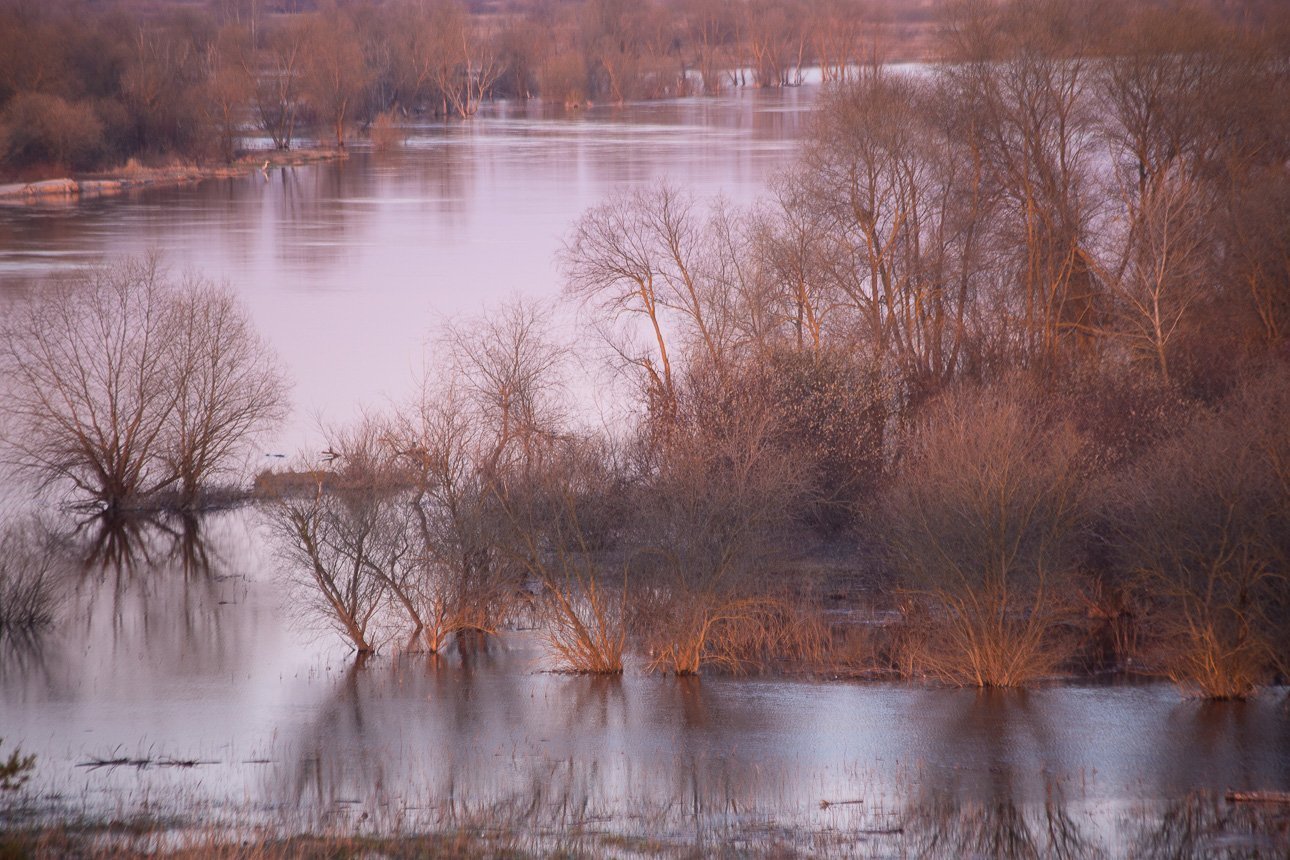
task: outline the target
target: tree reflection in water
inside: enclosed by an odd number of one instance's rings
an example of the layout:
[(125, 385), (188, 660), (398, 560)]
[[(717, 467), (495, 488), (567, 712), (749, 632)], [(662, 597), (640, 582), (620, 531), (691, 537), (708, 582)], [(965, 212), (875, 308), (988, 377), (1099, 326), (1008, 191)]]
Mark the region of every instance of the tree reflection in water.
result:
[(1164, 860), (1168, 858), (1281, 858), (1290, 857), (1290, 809), (1284, 806), (1229, 802), (1221, 795), (1198, 792), (1170, 802), (1144, 805), (1131, 820), (1128, 854), (1137, 860)]

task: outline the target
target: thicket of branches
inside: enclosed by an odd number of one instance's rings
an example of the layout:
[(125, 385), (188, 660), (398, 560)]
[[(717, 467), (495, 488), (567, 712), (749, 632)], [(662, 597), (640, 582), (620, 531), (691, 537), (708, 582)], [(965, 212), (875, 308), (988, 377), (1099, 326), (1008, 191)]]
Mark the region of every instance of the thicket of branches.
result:
[[(799, 571), (820, 550), (879, 560), (866, 573), (886, 586), (896, 621), (869, 629), (865, 666), (983, 687), (1021, 685), (1069, 668), (1104, 641), (1112, 663), (1156, 670), (1209, 697), (1244, 696), (1286, 670), (1289, 421), (1285, 420), (1286, 333), (1290, 320), (1289, 44), (1277, 30), (1237, 31), (1191, 8), (1146, 9), (1110, 28), (1096, 3), (963, 4), (948, 19), (942, 48), (951, 60), (917, 75), (873, 64), (827, 91), (801, 161), (777, 182), (772, 197), (747, 212), (699, 200), (665, 183), (623, 191), (584, 213), (561, 254), (569, 292), (632, 394), (633, 419), (603, 430), (580, 428), (560, 408), (568, 349), (522, 305), (476, 323), (483, 336), (447, 338), (455, 382), (389, 425), (410, 428), (433, 402), (463, 435), (459, 472), (418, 471), (398, 493), (418, 517), (458, 510), (445, 488), (469, 486), (473, 535), (508, 601), (534, 601), (562, 666), (589, 671), (620, 671), (625, 650), (638, 647), (652, 669), (688, 674), (709, 666), (740, 670), (785, 658), (838, 667), (853, 646), (820, 621), (818, 583)], [(381, 444), (445, 465), (447, 449), (405, 429)], [(417, 543), (421, 555), (457, 541), (440, 534)], [(405, 602), (386, 573), (388, 608)], [(395, 611), (414, 630), (415, 612)]]

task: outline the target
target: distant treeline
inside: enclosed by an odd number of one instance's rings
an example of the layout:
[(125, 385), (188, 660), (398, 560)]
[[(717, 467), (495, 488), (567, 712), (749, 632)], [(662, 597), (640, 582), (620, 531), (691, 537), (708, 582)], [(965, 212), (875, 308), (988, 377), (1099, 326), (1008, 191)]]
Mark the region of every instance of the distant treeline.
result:
[[(729, 86), (784, 86), (801, 82), (805, 67), (819, 67), (826, 81), (844, 80), (861, 65), (898, 59), (925, 59), (944, 54), (953, 3), (919, 0), (581, 0), (466, 4), (456, 0), (347, 0), (340, 2), (233, 0), (185, 3), (0, 0), (0, 174), (27, 178), (122, 165), (128, 160), (229, 160), (245, 134), (260, 134), (287, 149), (302, 128), (339, 143), (383, 115), (385, 129), (411, 113), (467, 117), (486, 99), (538, 97), (564, 103), (609, 102), (716, 93)], [(1097, 43), (1082, 46), (1096, 52), (1114, 51), (1117, 35), (1130, 17), (1119, 4), (1101, 4)], [(1215, 16), (1250, 27), (1275, 16), (1275, 6), (1253, 1), (1219, 6)]]
[(859, 0), (685, 0), (681, 2), (606, 0), (530, 4), (504, 10), (476, 11), (456, 0), (283, 4), (240, 2), (182, 5), (3, 0), (0, 4), (0, 155), (6, 172), (34, 174), (118, 165), (130, 158), (230, 159), (243, 133), (264, 134), (279, 148), (288, 148), (305, 127), (340, 144), (356, 125), (365, 127), (384, 112), (469, 117), (487, 99), (537, 97), (570, 103), (632, 100), (717, 92), (727, 85), (777, 86), (799, 82), (804, 66), (818, 64), (834, 79), (895, 37), (907, 44), (899, 28), (922, 32), (930, 18), (930, 9), (915, 9), (895, 19), (881, 6)]

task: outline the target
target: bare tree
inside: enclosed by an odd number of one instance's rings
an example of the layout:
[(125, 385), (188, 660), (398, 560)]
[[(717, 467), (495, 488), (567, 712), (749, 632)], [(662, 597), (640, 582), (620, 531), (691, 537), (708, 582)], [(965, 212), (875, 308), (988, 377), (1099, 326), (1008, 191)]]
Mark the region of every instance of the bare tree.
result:
[(412, 479), (412, 496), (406, 501), (411, 518), (408, 528), (418, 536), (416, 568), (399, 593), (427, 651), (440, 652), (450, 637), (469, 631), (496, 633), (515, 601), (517, 582), (502, 543), (504, 520), (496, 503), (492, 482), (496, 444), (479, 424), (469, 402), (451, 387), (433, 390), (423, 385), (418, 401), (397, 413), (389, 435), (397, 459)]
[(400, 504), (397, 466), (376, 422), (362, 421), (353, 428), (327, 432), (329, 463), (313, 457), (306, 472), (316, 479), (314, 491), (281, 494), (269, 507), (269, 519), (286, 576), (298, 589), (304, 606), (343, 635), (360, 656), (372, 653), (379, 643), (376, 628), (392, 595), (408, 605), (408, 584), (416, 552), (413, 540), (415, 536)]
[(652, 394), (664, 405), (675, 400), (674, 359), (675, 345), (669, 339), (667, 318), (672, 315), (681, 325), (680, 339), (689, 339), (718, 373), (724, 364), (725, 345), (712, 303), (722, 297), (703, 270), (720, 256), (712, 253), (709, 223), (697, 210), (693, 198), (665, 182), (643, 190), (619, 194), (583, 215), (568, 241), (562, 254), (569, 294), (594, 307), (610, 321), (638, 315), (647, 321), (655, 347), (653, 355), (619, 350), (621, 357), (646, 374)]
[(1020, 361), (1054, 365), (1069, 353), (1068, 346), (1090, 344), (1087, 328), (1098, 320), (1097, 288), (1086, 264), (1092, 208), (1093, 147), (1097, 139), (1092, 87), (1097, 67), (1092, 58), (1100, 11), (1096, 3), (1013, 2), (999, 5), (966, 3), (959, 6), (949, 25), (949, 61), (939, 68), (942, 84), (960, 118), (960, 134), (975, 153), (987, 188), (999, 199), (990, 233), (1005, 269), (1003, 279), (1009, 300), (999, 309), (1018, 324), (1008, 336)]
[(174, 317), (170, 334), (171, 386), (176, 398), (168, 421), (167, 443), (162, 456), (177, 481), (181, 503), (188, 507), (197, 503), (201, 489), (218, 471), (228, 468), (259, 433), (285, 419), (288, 403), (285, 376), (270, 348), (255, 331), (246, 312), (229, 290), (197, 279), (187, 283), (172, 299)]
[(171, 483), (174, 477), (162, 459), (178, 394), (167, 382), (171, 356), (172, 315), (168, 287), (155, 259), (133, 260), (88, 269), (54, 284), (12, 312), (1, 345), (9, 389), (5, 439), (19, 462), (46, 484), (68, 481), (79, 493), (108, 508), (133, 505)]
[(1093, 269), (1110, 295), (1110, 336), (1121, 338), (1133, 354), (1147, 356), (1165, 381), (1170, 381), (1170, 351), (1179, 332), (1200, 303), (1212, 292), (1209, 282), (1211, 239), (1208, 232), (1210, 202), (1200, 185), (1174, 171), (1168, 171), (1140, 190), (1141, 197), (1125, 200), (1126, 221), (1116, 258), (1105, 264), (1092, 262)]
[(286, 385), (270, 351), (256, 335), (244, 311), (229, 293), (196, 279), (180, 285), (169, 279), (155, 257), (90, 268), (55, 284), (16, 309), (6, 327), (1, 356), (9, 377), (10, 404), (5, 437), (16, 461), (46, 484), (68, 482), (77, 493), (110, 510), (153, 504), (167, 492), (188, 508), (196, 504), (200, 490), (221, 470), (227, 469), (252, 438), (284, 416)]
[(302, 87), (315, 113), (328, 124), (333, 133), (337, 148), (343, 148), (345, 130), (356, 109), (357, 103), (370, 82), (370, 73), (361, 49), (358, 34), (347, 16), (334, 9), (320, 14), (308, 23), (303, 34)]
[(269, 135), (276, 149), (288, 150), (292, 144), (303, 98), (302, 92), (305, 50), (303, 27), (293, 19), (279, 24), (266, 35), (266, 45), (263, 51), (247, 50), (240, 56), (245, 73), (255, 81), (254, 103), (259, 126)]
[(420, 46), (424, 53), (421, 64), (441, 100), (443, 113), (465, 118), (473, 116), (505, 70), (501, 55), (490, 36), (482, 32), (481, 26), (457, 0), (437, 0), (432, 7), (428, 23), (432, 36)]
[(626, 573), (614, 574), (615, 563), (605, 564), (597, 526), (618, 487), (618, 479), (602, 449), (572, 438), (566, 439), (542, 469), (529, 471), (522, 480), (510, 482), (498, 498), (507, 516), (513, 557), (542, 585), (540, 610), (546, 644), (562, 670), (593, 674), (621, 674), (627, 639), (627, 610), (628, 585)]
[(223, 160), (231, 162), (236, 156), (237, 144), (243, 132), (243, 114), (253, 95), (255, 83), (241, 59), (251, 50), (249, 46), (250, 33), (240, 27), (227, 26), (207, 48), (204, 55), (206, 80), (205, 95), (205, 112), (207, 122), (216, 134), (218, 154)]
[[(810, 311), (804, 318), (818, 325), (823, 313), (847, 308), (860, 340), (876, 365), (890, 367), (905, 383), (907, 397), (928, 396), (950, 381), (963, 363), (971, 316), (990, 271), (982, 250), (992, 200), (984, 187), (982, 161), (957, 128), (944, 89), (889, 72), (875, 71), (836, 90), (819, 119), (783, 219), (789, 237), (797, 236), (796, 261), (787, 273), (800, 283), (792, 300)], [(808, 225), (815, 236), (800, 235)]]
[(501, 304), (485, 315), (447, 325), (441, 337), (460, 396), (459, 405), (470, 408), (480, 433), (489, 440), (488, 464), (499, 477), (508, 468), (533, 463), (564, 422), (564, 367), (569, 351), (553, 335), (550, 308), (521, 300)]
[(915, 435), (888, 499), (887, 537), (897, 567), (924, 615), (912, 643), (914, 664), (936, 678), (972, 686), (1019, 686), (1051, 671), (1070, 650), (1058, 626), (1071, 617), (1071, 582), (1079, 566), (1080, 529), (1087, 515), (1086, 484), (1077, 467), (1082, 441), (1069, 426), (1046, 415), (1037, 406), (1034, 388), (1013, 378), (990, 389), (950, 392), (933, 406)]

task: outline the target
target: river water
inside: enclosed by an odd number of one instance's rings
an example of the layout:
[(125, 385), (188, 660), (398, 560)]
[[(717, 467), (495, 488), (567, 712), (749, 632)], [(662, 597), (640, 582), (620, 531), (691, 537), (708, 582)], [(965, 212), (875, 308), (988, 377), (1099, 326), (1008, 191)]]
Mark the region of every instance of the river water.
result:
[[(1169, 684), (1062, 684), (1021, 692), (972, 692), (899, 685), (713, 676), (687, 680), (645, 675), (638, 666), (611, 680), (554, 674), (534, 632), (517, 630), (482, 648), (435, 658), (386, 650), (360, 667), (332, 632), (306, 617), (279, 571), (259, 514), (249, 509), (211, 515), (199, 524), (165, 521), (128, 534), (67, 529), (64, 550), (72, 560), (55, 627), (35, 640), (0, 640), (0, 738), (38, 756), (27, 808), (32, 815), (153, 816), (291, 828), (506, 826), (558, 840), (570, 832), (603, 832), (684, 844), (768, 844), (863, 855), (1183, 856), (1287, 850), (1284, 817), (1259, 818), (1220, 799), (1227, 789), (1290, 791), (1290, 712), (1282, 689), (1243, 703), (1205, 704), (1183, 698)], [(315, 414), (339, 420), (406, 387), (437, 323), (514, 294), (555, 298), (561, 286), (553, 258), (575, 217), (616, 189), (665, 177), (697, 193), (749, 204), (794, 156), (814, 94), (805, 88), (566, 114), (534, 106), (495, 106), (471, 123), (426, 126), (395, 154), (356, 152), (346, 161), (65, 206), (0, 210), (0, 292), (14, 295), (40, 276), (108, 255), (160, 249), (171, 265), (229, 281), (296, 379), (296, 415), (270, 451), (301, 443)]]
[(561, 289), (556, 254), (578, 215), (616, 190), (666, 179), (702, 198), (723, 194), (732, 204), (748, 204), (764, 192), (768, 178), (791, 161), (814, 99), (813, 87), (772, 92), (746, 92), (719, 99), (692, 99), (570, 112), (538, 104), (488, 106), (476, 120), (415, 128), (406, 148), (379, 155), (357, 149), (345, 162), (317, 164), (186, 187), (142, 192), (127, 198), (33, 208), (0, 207), (0, 294), (22, 281), (110, 256), (160, 251), (173, 271), (191, 270), (231, 285), (250, 309), (261, 332), (278, 351), (295, 383), (295, 418), (269, 448), (294, 454), (317, 420), (345, 421), (363, 406), (404, 395), (425, 360), (434, 365), (432, 331), (446, 320), (516, 296), (556, 299)]

